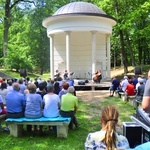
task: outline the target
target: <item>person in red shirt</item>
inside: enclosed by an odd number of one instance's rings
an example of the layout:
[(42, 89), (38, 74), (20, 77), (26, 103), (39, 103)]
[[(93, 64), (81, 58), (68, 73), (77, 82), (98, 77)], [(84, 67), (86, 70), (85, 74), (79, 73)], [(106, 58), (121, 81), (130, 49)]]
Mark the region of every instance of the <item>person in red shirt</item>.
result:
[(127, 96), (131, 96), (135, 95), (135, 91), (134, 86), (132, 82), (132, 81), (129, 80), (129, 82), (128, 80), (129, 84), (127, 84), (126, 90), (125, 91), (127, 95)]

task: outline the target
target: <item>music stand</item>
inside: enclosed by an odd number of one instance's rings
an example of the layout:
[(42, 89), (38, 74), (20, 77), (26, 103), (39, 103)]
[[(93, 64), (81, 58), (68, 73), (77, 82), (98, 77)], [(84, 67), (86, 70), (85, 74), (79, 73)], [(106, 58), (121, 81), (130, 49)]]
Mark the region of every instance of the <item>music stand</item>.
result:
[(75, 74), (75, 72), (71, 72), (70, 75), (72, 80), (72, 76), (76, 75)]

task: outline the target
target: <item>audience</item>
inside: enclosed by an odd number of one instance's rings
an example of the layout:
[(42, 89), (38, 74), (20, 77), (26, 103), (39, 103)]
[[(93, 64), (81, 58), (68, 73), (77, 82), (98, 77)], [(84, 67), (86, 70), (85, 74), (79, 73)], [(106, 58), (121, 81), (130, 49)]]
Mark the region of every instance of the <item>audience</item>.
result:
[(43, 100), (43, 96), (47, 94), (47, 90), (46, 92), (47, 88), (44, 83), (45, 82), (41, 83), (40, 83), (38, 87), (38, 91), (36, 93), (41, 95), (41, 96)]
[(128, 82), (128, 77), (126, 76), (125, 75), (123, 79), (120, 83), (120, 89), (118, 90), (118, 94), (121, 99), (121, 94), (120, 96), (119, 92), (123, 92), (124, 93), (126, 89)]
[(28, 118), (38, 118), (42, 117), (42, 110), (43, 102), (42, 97), (38, 94), (36, 92), (36, 85), (32, 83), (28, 84), (27, 88), (29, 92), (29, 94), (28, 92), (25, 96), (26, 103), (25, 112), (25, 117)]
[(14, 90), (13, 89), (12, 83), (13, 84), (12, 80), (8, 80), (7, 85), (8, 83), (7, 89), (10, 91)]
[(66, 82), (65, 81), (62, 85), (62, 90), (59, 92), (59, 96), (61, 100), (62, 95), (66, 94), (69, 86), (70, 85)]
[(53, 86), (49, 86), (47, 89), (48, 93), (45, 95), (44, 95), (43, 99), (44, 105), (43, 116), (46, 117), (58, 117), (59, 115), (60, 103), (60, 99), (58, 95), (54, 93), (54, 88)]
[[(6, 105), (6, 96), (8, 94), (9, 90), (7, 89), (7, 83), (4, 81), (1, 83), (1, 87), (0, 87), (0, 94), (2, 96), (3, 104)], [(4, 80), (4, 79), (3, 79)]]
[(113, 96), (115, 91), (118, 90), (120, 83), (120, 82), (115, 76), (112, 81), (112, 86), (110, 88), (110, 97), (112, 97)]
[(25, 101), (25, 96), (23, 94), (19, 92), (20, 88), (18, 83), (14, 83), (13, 86), (13, 90), (9, 92), (6, 96), (6, 105), (7, 117), (10, 118), (19, 118), (24, 117)]
[(58, 95), (61, 89), (60, 90), (59, 81), (58, 83), (57, 79), (55, 79), (54, 88), (54, 93)]
[(118, 134), (116, 131), (116, 126), (118, 122), (119, 113), (118, 112), (116, 108), (112, 106), (106, 106), (102, 111), (101, 117), (100, 120), (102, 125), (102, 129), (99, 131), (93, 133), (89, 133), (86, 139), (85, 145), (85, 150), (106, 150), (123, 149), (127, 149), (129, 148), (129, 144), (127, 138), (123, 136)]
[[(25, 117), (28, 118), (36, 118), (34, 119), (42, 117), (43, 114), (42, 113), (43, 101), (41, 95), (37, 94), (36, 91), (36, 85), (32, 83), (29, 83), (27, 86), (27, 88), (29, 92), (29, 94), (28, 92), (25, 96), (26, 103), (25, 112)], [(31, 131), (32, 126), (30, 125), (28, 125), (27, 128), (28, 131)], [(35, 132), (37, 130), (37, 126), (35, 124), (34, 129)], [(42, 131), (42, 126), (40, 126), (40, 131)]]
[(75, 95), (74, 97), (74, 92), (75, 90), (73, 86), (70, 86), (68, 89), (68, 93), (62, 96), (61, 103), (61, 109), (60, 113), (62, 117), (71, 117), (71, 121), (69, 125), (69, 129), (71, 130), (73, 129), (73, 125), (74, 123), (77, 128), (79, 125), (79, 123), (78, 123), (75, 115), (77, 111), (78, 105), (78, 99)]
[(145, 86), (146, 85), (142, 82), (144, 82), (142, 78), (139, 82), (140, 84), (140, 86), (138, 86), (136, 97), (136, 100), (140, 101), (141, 103), (143, 98)]
[(25, 88), (26, 90), (26, 85), (23, 83), (23, 79), (19, 79), (18, 83), (19, 83), (20, 88), (19, 92), (23, 94), (24, 94)]
[(6, 114), (6, 109), (4, 107), (2, 96), (0, 94), (0, 115)]
[(135, 91), (134, 86), (131, 80), (130, 79), (129, 84), (127, 84), (125, 91), (125, 92), (127, 96), (131, 96), (135, 95)]

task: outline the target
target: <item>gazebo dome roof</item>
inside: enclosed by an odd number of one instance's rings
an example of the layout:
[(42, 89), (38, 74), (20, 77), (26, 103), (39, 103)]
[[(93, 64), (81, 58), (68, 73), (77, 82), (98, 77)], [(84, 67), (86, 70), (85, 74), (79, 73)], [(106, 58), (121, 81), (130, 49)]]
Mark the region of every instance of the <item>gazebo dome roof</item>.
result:
[(78, 14), (90, 15), (101, 16), (107, 16), (107, 14), (101, 9), (95, 5), (87, 2), (74, 2), (67, 4), (58, 9), (53, 15), (54, 16), (63, 15)]

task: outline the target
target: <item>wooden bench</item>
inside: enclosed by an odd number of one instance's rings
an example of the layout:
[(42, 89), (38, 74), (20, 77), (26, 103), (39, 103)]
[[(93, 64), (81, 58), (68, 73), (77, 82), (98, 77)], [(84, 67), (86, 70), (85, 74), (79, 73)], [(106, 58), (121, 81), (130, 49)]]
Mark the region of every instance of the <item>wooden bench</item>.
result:
[(71, 120), (71, 118), (65, 118), (61, 117), (53, 118), (47, 118), (43, 117), (36, 119), (30, 119), (23, 117), (25, 118), (20, 118), (16, 119), (10, 118), (6, 119), (6, 121), (9, 127), (10, 131), (10, 135), (15, 136), (13, 137), (18, 137), (22, 136), (23, 126), (24, 125), (42, 125), (53, 126), (57, 126), (57, 137), (62, 138), (67, 138), (68, 134), (68, 126)]

